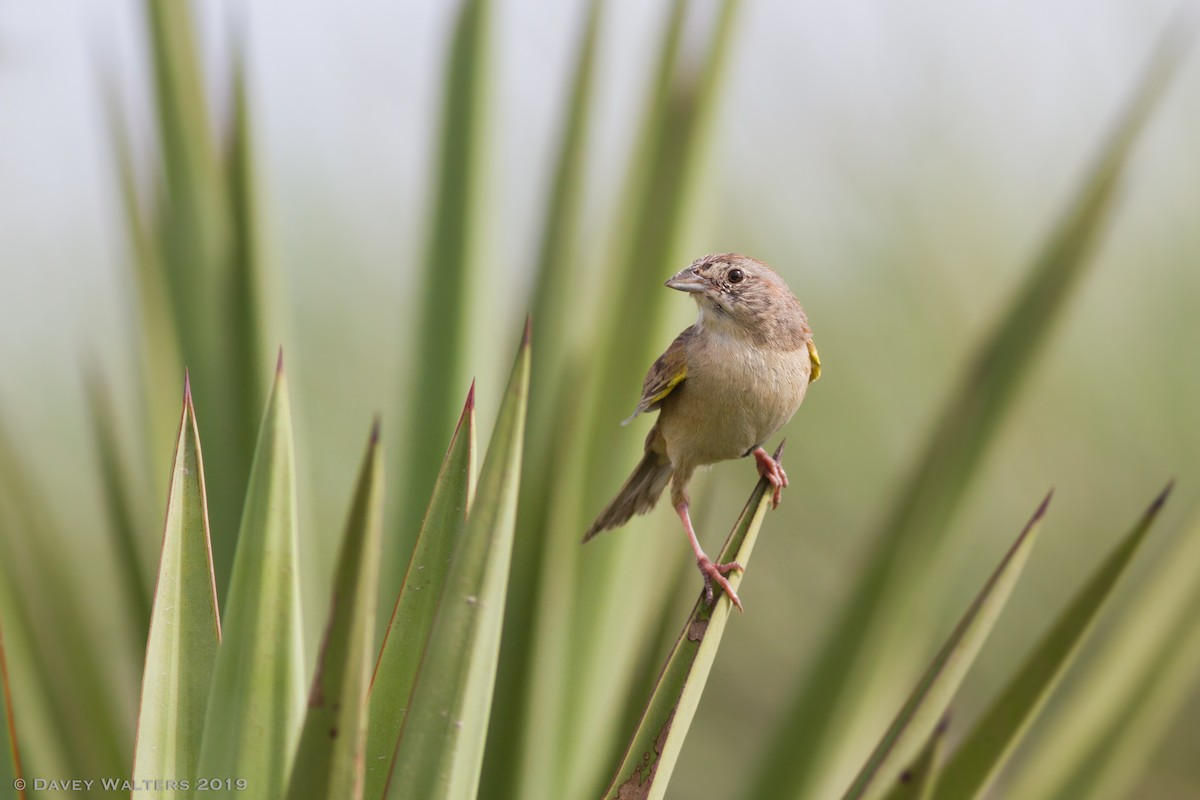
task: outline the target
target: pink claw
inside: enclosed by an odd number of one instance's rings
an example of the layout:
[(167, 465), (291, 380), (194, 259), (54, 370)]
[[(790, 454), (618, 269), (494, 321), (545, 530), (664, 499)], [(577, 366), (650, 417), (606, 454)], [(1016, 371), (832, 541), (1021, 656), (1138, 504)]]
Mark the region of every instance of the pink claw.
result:
[(739, 562), (730, 562), (722, 564), (717, 564), (711, 561), (706, 555), (697, 560), (697, 564), (704, 578), (706, 603), (712, 604), (714, 595), (713, 586), (714, 582), (719, 585), (739, 611), (744, 610), (738, 596), (729, 583), (725, 576), (729, 573), (735, 571), (743, 571), (744, 567)]
[(753, 451), (760, 476), (765, 477), (774, 488), (772, 500), (772, 508), (777, 508), (781, 500), (782, 490), (789, 485), (787, 476), (781, 464), (777, 461), (762, 447), (758, 447)]

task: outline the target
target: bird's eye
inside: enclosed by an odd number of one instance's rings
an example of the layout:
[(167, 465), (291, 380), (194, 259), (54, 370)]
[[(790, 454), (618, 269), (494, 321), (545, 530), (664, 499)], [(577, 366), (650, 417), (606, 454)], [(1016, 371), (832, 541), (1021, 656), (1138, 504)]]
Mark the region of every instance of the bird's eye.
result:
[(742, 270), (736, 268), (729, 271), (727, 278), (730, 283), (740, 283), (745, 277)]

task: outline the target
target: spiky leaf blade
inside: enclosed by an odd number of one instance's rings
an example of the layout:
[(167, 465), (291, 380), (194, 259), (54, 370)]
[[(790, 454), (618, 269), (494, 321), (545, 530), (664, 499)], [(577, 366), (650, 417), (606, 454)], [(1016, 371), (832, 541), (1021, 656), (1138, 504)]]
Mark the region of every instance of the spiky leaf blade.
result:
[(433, 494), (386, 632), (371, 686), (369, 701), (369, 724), (366, 752), (366, 797), (375, 800), (383, 796), (414, 682), (444, 587), (451, 560), (465, 524), (472, 494), (475, 468), (475, 397), (472, 385), (434, 487)]
[(529, 330), (527, 325), (482, 468), (465, 531), (454, 556), (404, 722), (386, 797), (396, 800), (413, 797), (430, 798), (474, 797), (478, 788), (496, 670), (514, 528), (522, 455), (530, 366)]
[(416, 342), (439, 342), (437, 347), (419, 347), (415, 353), (413, 383), (421, 386), (409, 410), (409, 431), (413, 439), (404, 476), (406, 486), (401, 513), (406, 523), (400, 529), (402, 553), (410, 552), (418, 515), (432, 492), (437, 455), (453, 422), (453, 412), (464, 381), (462, 362), (468, 330), (467, 312), (472, 282), (472, 242), (477, 240), (477, 195), (480, 179), (488, 70), (487, 54), (490, 25), (490, 0), (461, 0), (454, 22), (443, 89), (438, 180), (426, 256)]
[(949, 760), (938, 785), (935, 797), (944, 800), (976, 797), (983, 793), (1047, 698), (1071, 660), (1112, 590), (1130, 562), (1153, 524), (1170, 491), (1169, 485), (1151, 505), (1133, 528), (1110, 552), (1043, 636), (1006, 687), (984, 713)]
[(898, 783), (902, 774), (918, 757), (938, 728), (961, 682), (970, 668), (1008, 600), (1030, 554), (1050, 499), (1048, 494), (1017, 539), (973, 601), (928, 668), (844, 796), (845, 800), (881, 799)]
[(379, 424), (375, 424), (362, 465), (337, 564), (329, 616), (308, 701), (308, 708), (288, 789), (288, 800), (359, 800), (364, 794), (364, 757), (367, 729), (367, 699), (374, 653), (374, 623), (382, 531), (382, 468), (379, 444)]
[(930, 800), (940, 773), (948, 719), (944, 718), (926, 739), (925, 744), (911, 763), (901, 773), (888, 793), (884, 796), (884, 800)]
[[(604, 795), (609, 800), (621, 800), (631, 797), (659, 800), (663, 798), (687, 733), (696, 711), (733, 607), (728, 597), (722, 593), (711, 606), (702, 592), (682, 630), (657, 682), (638, 726), (630, 740), (624, 758)], [(770, 484), (760, 477), (723, 547), (717, 563), (735, 561), (747, 566), (771, 500)], [(727, 577), (736, 592), (743, 576), (735, 572)], [(782, 458), (783, 443), (773, 454), (778, 461)]]
[(219, 652), (208, 706), (198, 774), (243, 779), (263, 797), (283, 797), (305, 704), (305, 683), (300, 600), (298, 578), (294, 447), (287, 387), (281, 361), (262, 423), (251, 473), (223, 619), (224, 636)]
[[(189, 383), (185, 383), (184, 401), (169, 490), (161, 553), (148, 637), (132, 775), (135, 782), (167, 780), (190, 781), (196, 776), (207, 705), (220, 639), (220, 625), (211, 555), (202, 452)], [(165, 789), (158, 797), (189, 797), (188, 790)]]
[(1038, 724), (1034, 738), (1021, 746), (1018, 770), (1005, 781), (1005, 791), (1012, 797), (1074, 797), (1119, 798), (1133, 795), (1135, 781), (1145, 772), (1179, 714), (1184, 711), (1200, 670), (1200, 626), (1195, 625), (1195, 609), (1200, 607), (1200, 519), (1183, 536), (1159, 548), (1154, 568), (1141, 576), (1128, 606), (1097, 648), (1075, 668), (1077, 676), (1055, 698), (1055, 712)]

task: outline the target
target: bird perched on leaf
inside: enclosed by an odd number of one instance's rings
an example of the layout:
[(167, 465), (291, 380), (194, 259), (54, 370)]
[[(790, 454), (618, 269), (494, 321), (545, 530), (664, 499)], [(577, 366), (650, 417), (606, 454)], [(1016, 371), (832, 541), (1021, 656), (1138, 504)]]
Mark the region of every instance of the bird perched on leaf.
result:
[(645, 378), (640, 402), (626, 424), (643, 412), (658, 410), (658, 419), (646, 438), (643, 458), (619, 492), (587, 530), (584, 541), (605, 530), (621, 526), (634, 515), (649, 512), (670, 483), (672, 503), (683, 524), (705, 582), (706, 600), (712, 603), (714, 582), (721, 587), (739, 609), (743, 606), (725, 576), (743, 567), (736, 562), (716, 564), (703, 551), (690, 520), (687, 486), (697, 467), (753, 454), (759, 473), (773, 485), (773, 507), (777, 506), (788, 480), (782, 467), (761, 445), (791, 418), (803, 400), (809, 383), (820, 375), (820, 362), (805, 312), (782, 278), (764, 263), (740, 254), (726, 253), (702, 257), (667, 281), (666, 286), (692, 295), (700, 309), (696, 323), (684, 330), (654, 363)]

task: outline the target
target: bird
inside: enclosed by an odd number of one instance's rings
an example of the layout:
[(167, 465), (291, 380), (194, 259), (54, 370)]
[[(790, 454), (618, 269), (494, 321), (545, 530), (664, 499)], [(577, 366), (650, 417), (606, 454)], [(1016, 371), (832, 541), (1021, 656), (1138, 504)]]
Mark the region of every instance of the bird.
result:
[(705, 255), (667, 280), (665, 286), (691, 295), (699, 307), (696, 322), (681, 332), (645, 375), (640, 401), (624, 426), (643, 413), (658, 410), (658, 416), (645, 440), (643, 457), (625, 483), (584, 534), (584, 543), (601, 532), (623, 526), (633, 515), (649, 513), (669, 484), (671, 501), (681, 521), (704, 579), (706, 603), (713, 603), (713, 583), (720, 587), (740, 611), (743, 605), (725, 576), (744, 569), (738, 562), (714, 563), (702, 549), (690, 518), (688, 485), (697, 467), (753, 455), (759, 474), (773, 486), (772, 508), (777, 507), (789, 479), (782, 466), (761, 446), (791, 419), (805, 397), (809, 384), (820, 376), (821, 364), (805, 311), (784, 280), (764, 262), (736, 253)]

